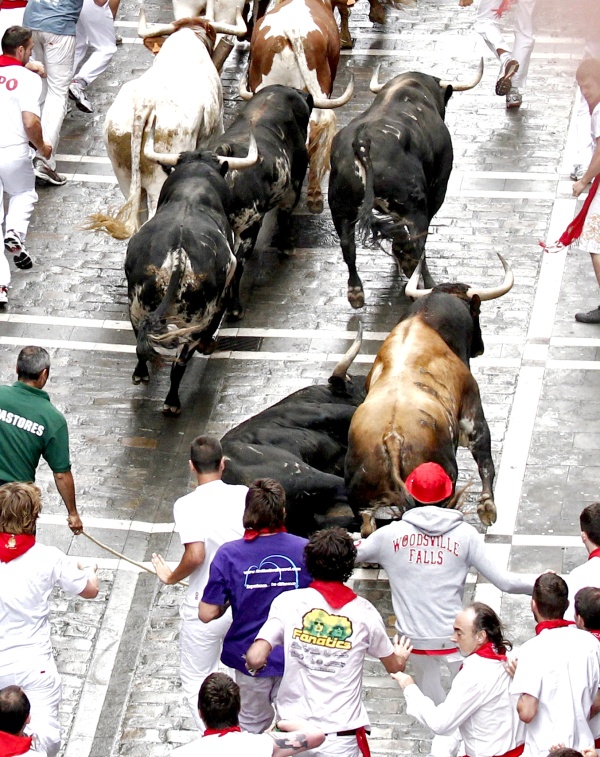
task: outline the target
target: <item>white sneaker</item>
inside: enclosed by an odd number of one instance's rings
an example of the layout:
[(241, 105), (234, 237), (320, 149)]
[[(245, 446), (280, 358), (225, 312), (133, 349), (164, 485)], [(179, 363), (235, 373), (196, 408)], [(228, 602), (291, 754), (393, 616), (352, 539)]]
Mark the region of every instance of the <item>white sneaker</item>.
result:
[(7, 304), (8, 302), (8, 287), (6, 286), (0, 286), (0, 305), (3, 304)]
[(581, 180), (585, 172), (584, 168), (582, 164), (574, 164), (572, 170), (570, 174), (570, 179), (573, 181), (577, 181)]
[(87, 113), (94, 113), (94, 108), (86, 93), (87, 84), (82, 79), (74, 79), (71, 83), (68, 90), (69, 98), (74, 101), (77, 108), (81, 111)]

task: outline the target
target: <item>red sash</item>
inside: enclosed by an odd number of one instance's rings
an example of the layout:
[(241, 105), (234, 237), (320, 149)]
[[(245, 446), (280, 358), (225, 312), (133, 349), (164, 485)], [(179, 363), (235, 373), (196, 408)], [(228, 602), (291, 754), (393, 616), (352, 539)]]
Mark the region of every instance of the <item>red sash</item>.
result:
[(3, 0), (0, 3), (0, 10), (8, 10), (21, 8), (25, 8), (27, 4), (27, 0)]
[(498, 757), (519, 757), (523, 754), (524, 750), (524, 744), (522, 744), (510, 750), (503, 755), (497, 756)]
[(494, 9), (494, 12), (497, 18), (501, 18), (504, 13), (510, 9), (512, 4), (512, 0), (503, 0), (498, 8)]
[(282, 532), (286, 534), (287, 530), (285, 526), (280, 526), (282, 527), (272, 529), (270, 528), (264, 528), (256, 530), (254, 529), (246, 529), (243, 538), (246, 541), (252, 541), (262, 535), (280, 533)]
[(543, 630), (548, 629), (552, 629), (565, 627), (575, 625), (572, 621), (567, 621), (563, 619), (555, 619), (541, 622), (536, 625), (535, 630), (536, 635), (539, 635)]
[(434, 656), (443, 655), (447, 655), (452, 654), (458, 651), (458, 647), (453, 647), (455, 648), (441, 649), (427, 650), (413, 649), (411, 654), (418, 655)]
[(364, 726), (356, 729), (356, 736), (359, 749), (363, 757), (371, 757), (370, 747), (369, 747), (366, 730)]
[(23, 64), (17, 59), (12, 56), (8, 55), (0, 55), (0, 67), (15, 66), (23, 66)]
[(19, 557), (29, 550), (35, 543), (35, 536), (30, 534), (17, 535), (0, 532), (0, 562), (7, 563)]
[(346, 604), (352, 601), (358, 595), (341, 582), (327, 581), (314, 581), (308, 586), (319, 592), (325, 599), (330, 606), (335, 609), (340, 609)]
[(0, 753), (5, 757), (15, 757), (19, 755), (27, 753), (31, 749), (32, 740), (32, 736), (20, 736), (0, 731)]
[(592, 186), (581, 210), (563, 233), (557, 242), (552, 245), (546, 245), (543, 241), (538, 242), (545, 252), (557, 252), (570, 245), (579, 238), (582, 232), (588, 211), (600, 183), (600, 174), (593, 181)]
[(590, 553), (589, 553), (588, 557), (588, 561), (596, 557), (600, 557), (600, 548), (597, 548)]
[(492, 643), (488, 641), (473, 653), (474, 654), (484, 658), (489, 659), (497, 660), (503, 662), (507, 662), (507, 656), (504, 654), (500, 654), (496, 652)]
[(217, 735), (220, 737), (228, 733), (237, 732), (241, 732), (241, 729), (239, 725), (235, 726), (228, 727), (221, 729), (215, 729), (207, 728), (204, 732), (203, 736)]

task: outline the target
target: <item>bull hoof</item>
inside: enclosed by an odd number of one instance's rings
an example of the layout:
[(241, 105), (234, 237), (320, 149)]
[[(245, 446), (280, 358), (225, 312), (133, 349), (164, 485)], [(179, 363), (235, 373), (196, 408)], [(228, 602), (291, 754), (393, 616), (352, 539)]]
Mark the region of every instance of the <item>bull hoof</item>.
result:
[(347, 36), (342, 36), (340, 37), (341, 49), (352, 49), (354, 45), (354, 39), (349, 35)]
[(243, 319), (245, 312), (243, 306), (237, 305), (227, 311), (227, 320), (231, 322), (239, 321), (239, 320)]
[(488, 527), (494, 524), (497, 518), (497, 513), (495, 505), (492, 500), (488, 499), (478, 505), (477, 510), (478, 515), (482, 524)]
[(364, 296), (364, 292), (362, 288), (354, 287), (348, 287), (348, 300), (353, 309), (358, 309), (364, 307), (365, 301)]
[(376, 5), (371, 4), (371, 9), (369, 15), (369, 19), (372, 23), (385, 24), (386, 20), (385, 9), (378, 4)]
[(139, 376), (134, 373), (132, 376), (132, 382), (134, 385), (138, 385), (141, 383), (148, 384), (149, 382), (149, 377), (148, 375), (144, 376)]
[(181, 413), (181, 406), (171, 406), (167, 404), (164, 404), (162, 410), (163, 415), (171, 417), (178, 417)]
[(324, 209), (324, 204), (322, 196), (318, 195), (313, 197), (308, 197), (306, 202), (309, 212), (316, 214), (321, 214)]

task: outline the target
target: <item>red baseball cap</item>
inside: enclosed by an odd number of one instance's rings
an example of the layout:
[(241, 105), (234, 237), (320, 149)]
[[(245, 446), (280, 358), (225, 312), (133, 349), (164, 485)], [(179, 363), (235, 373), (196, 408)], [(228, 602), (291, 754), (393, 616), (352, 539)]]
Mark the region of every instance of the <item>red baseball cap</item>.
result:
[(453, 489), (453, 485), (452, 481), (444, 469), (439, 464), (432, 462), (427, 462), (418, 466), (410, 473), (405, 482), (406, 488), (413, 498), (422, 503), (431, 504), (439, 502), (449, 497), (452, 493)]

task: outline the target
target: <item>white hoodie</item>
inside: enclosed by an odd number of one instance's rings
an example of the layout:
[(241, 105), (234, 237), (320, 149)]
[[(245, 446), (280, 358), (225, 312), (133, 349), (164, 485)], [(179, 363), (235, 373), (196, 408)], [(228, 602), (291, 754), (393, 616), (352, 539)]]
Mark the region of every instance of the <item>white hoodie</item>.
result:
[(483, 538), (474, 527), (464, 522), (463, 516), (460, 512), (435, 506), (421, 506), (405, 513), (400, 521), (396, 521), (378, 530), (365, 540), (357, 542), (357, 562), (378, 562), (388, 574), (398, 633), (408, 636), (416, 649), (456, 649), (455, 643), (450, 641), (455, 617), (462, 608), (464, 587), (468, 570), (473, 567), (504, 592), (531, 594), (534, 581), (532, 577), (509, 572), (498, 567), (486, 549)]

